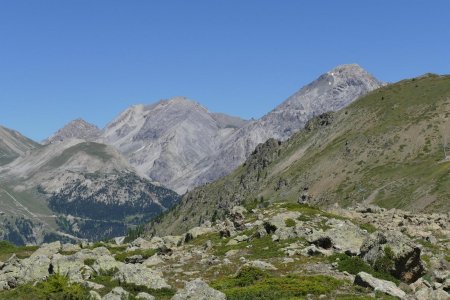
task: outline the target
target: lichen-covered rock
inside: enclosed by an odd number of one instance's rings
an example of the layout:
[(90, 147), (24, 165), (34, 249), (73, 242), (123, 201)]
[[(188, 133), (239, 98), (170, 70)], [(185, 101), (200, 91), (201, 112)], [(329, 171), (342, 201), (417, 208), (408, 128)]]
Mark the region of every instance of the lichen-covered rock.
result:
[(114, 275), (114, 279), (118, 280), (120, 282), (124, 282), (148, 287), (154, 289), (171, 288), (164, 279), (161, 273), (150, 269), (145, 266), (137, 264), (138, 265), (132, 265), (124, 264), (119, 267), (118, 272)]
[(150, 267), (158, 265), (164, 263), (164, 262), (160, 257), (159, 255), (154, 255), (146, 259), (143, 263), (144, 266)]
[(41, 245), (32, 255), (33, 256), (37, 256), (44, 255), (50, 258), (55, 254), (61, 251), (62, 247), (61, 243), (58, 241), (51, 243), (46, 243)]
[(128, 300), (129, 298), (130, 293), (126, 291), (121, 287), (114, 287), (111, 292), (105, 295), (102, 299), (103, 300)]
[(378, 279), (369, 274), (364, 272), (361, 272), (356, 275), (354, 282), (356, 284), (365, 287), (370, 288), (376, 291), (380, 291), (387, 294), (401, 299), (405, 299), (406, 293), (396, 286), (395, 283), (389, 281)]
[(23, 265), (23, 271), (21, 281), (26, 282), (37, 281), (45, 279), (49, 274), (50, 263), (50, 259), (45, 255), (34, 255), (29, 258), (21, 260), (21, 264)]
[(383, 263), (388, 269), (387, 271), (397, 278), (405, 282), (410, 283), (414, 282), (424, 274), (425, 268), (421, 260), (421, 248), (404, 235), (397, 232), (376, 232), (368, 237), (364, 242), (360, 250), (361, 255), (364, 260), (377, 269), (377, 264)]
[(17, 286), (25, 283), (43, 280), (48, 277), (49, 273), (50, 265), (50, 260), (47, 256), (43, 255), (35, 255), (25, 259), (21, 260), (16, 257), (14, 254), (4, 265), (1, 269), (0, 274), (0, 290), (6, 290)]
[(89, 259), (93, 259), (95, 260), (103, 256), (110, 256), (110, 253), (108, 249), (104, 247), (99, 247), (92, 250), (88, 249), (84, 249), (72, 255), (67, 255), (55, 254), (52, 259), (51, 264), (51, 268), (54, 273), (59, 273), (63, 275), (68, 277), (70, 281), (81, 282), (86, 279), (85, 274), (93, 272), (90, 267), (84, 265), (85, 260)]
[(64, 256), (60, 254), (56, 254), (53, 258), (51, 264), (52, 271), (68, 277), (70, 281), (80, 282), (83, 281), (83, 275), (80, 270), (85, 266), (84, 261), (79, 255)]
[(81, 285), (90, 290), (99, 290), (105, 287), (104, 285), (89, 281), (85, 281), (81, 283)]
[(325, 235), (329, 237), (333, 245), (333, 248), (338, 251), (343, 252), (349, 255), (357, 255), (360, 253), (360, 249), (363, 243), (368, 236), (367, 232), (364, 231), (357, 226), (352, 223), (348, 221), (343, 221), (332, 219), (325, 224), (333, 228), (326, 230)]
[(78, 244), (74, 244), (66, 243), (61, 246), (61, 251), (64, 252), (73, 252), (80, 251), (81, 249), (81, 248)]
[(98, 275), (104, 271), (108, 272), (117, 268), (118, 269), (121, 265), (122, 267), (123, 263), (115, 260), (111, 255), (103, 255), (99, 257), (98, 257), (92, 267)]
[(450, 299), (450, 294), (445, 291), (446, 290), (441, 289), (437, 289), (435, 290), (431, 288), (423, 288), (419, 290), (414, 295), (417, 300), (446, 300)]
[(277, 236), (279, 240), (284, 240), (297, 237), (298, 235), (296, 231), (295, 226), (288, 226), (287, 224), (288, 220), (295, 220), (302, 215), (300, 214), (302, 213), (293, 211), (295, 212), (283, 212), (278, 214), (274, 216), (269, 220), (264, 223), (264, 227), (269, 235), (274, 233)]
[(200, 279), (196, 279), (191, 281), (186, 284), (184, 289), (178, 291), (172, 300), (226, 300), (225, 294), (219, 291), (212, 288), (206, 283)]

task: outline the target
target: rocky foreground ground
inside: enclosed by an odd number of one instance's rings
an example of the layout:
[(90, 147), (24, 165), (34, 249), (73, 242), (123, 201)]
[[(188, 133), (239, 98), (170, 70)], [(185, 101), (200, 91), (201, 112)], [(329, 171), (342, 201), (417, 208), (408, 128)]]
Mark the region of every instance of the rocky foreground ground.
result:
[(279, 203), (266, 207), (234, 207), (225, 220), (210, 220), (180, 236), (142, 237), (126, 244), (111, 242), (72, 244), (50, 243), (38, 247), (13, 247), (11, 251), (0, 255), (4, 262), (0, 262), (0, 299), (257, 299), (450, 299), (450, 217), (446, 214), (415, 214), (398, 210), (387, 210), (373, 206), (344, 209), (337, 207), (326, 212), (303, 204)]

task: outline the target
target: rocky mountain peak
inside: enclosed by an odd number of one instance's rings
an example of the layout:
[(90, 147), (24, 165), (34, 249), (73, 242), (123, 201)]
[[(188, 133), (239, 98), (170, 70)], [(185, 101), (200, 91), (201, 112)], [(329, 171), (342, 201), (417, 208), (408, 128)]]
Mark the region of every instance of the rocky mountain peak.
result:
[(202, 174), (197, 177), (196, 185), (200, 185), (217, 179), (227, 174), (244, 162), (257, 145), (273, 138), (280, 140), (285, 140), (304, 127), (308, 120), (329, 111), (336, 111), (345, 107), (367, 93), (384, 85), (357, 64), (348, 64), (339, 66), (321, 75), (315, 80), (298, 91), (260, 119), (249, 123), (238, 130), (220, 147), (220, 153), (209, 161), (209, 165)]
[(97, 138), (101, 134), (101, 130), (96, 126), (88, 122), (81, 118), (77, 118), (67, 124), (43, 142), (45, 144), (63, 141), (63, 140), (75, 138), (76, 139), (93, 140)]

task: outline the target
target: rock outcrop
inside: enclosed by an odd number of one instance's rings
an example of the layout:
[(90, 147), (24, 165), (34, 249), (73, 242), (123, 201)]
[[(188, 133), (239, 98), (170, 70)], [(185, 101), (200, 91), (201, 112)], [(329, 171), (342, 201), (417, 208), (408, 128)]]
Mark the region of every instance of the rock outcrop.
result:
[(371, 288), (372, 290), (377, 291), (396, 297), (400, 299), (406, 299), (406, 293), (399, 288), (392, 282), (375, 278), (369, 274), (364, 272), (361, 272), (356, 275), (355, 280), (355, 284), (365, 287)]

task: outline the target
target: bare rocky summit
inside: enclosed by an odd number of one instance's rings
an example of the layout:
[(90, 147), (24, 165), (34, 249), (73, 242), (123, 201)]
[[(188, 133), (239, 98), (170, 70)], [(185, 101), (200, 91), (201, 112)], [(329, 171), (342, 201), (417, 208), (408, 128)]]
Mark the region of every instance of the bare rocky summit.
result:
[(195, 186), (210, 182), (228, 174), (244, 162), (257, 145), (266, 141), (271, 138), (283, 141), (287, 139), (296, 132), (304, 127), (308, 120), (325, 112), (340, 110), (362, 96), (384, 85), (357, 64), (339, 66), (324, 74), (314, 81), (301, 89), (260, 119), (248, 124), (223, 141), (218, 154), (209, 157), (208, 161), (202, 165), (203, 171), (194, 181)]
[(222, 114), (213, 114), (196, 102), (183, 97), (176, 97), (168, 100), (164, 100), (152, 105), (139, 105), (133, 106), (123, 112), (103, 129), (101, 141), (114, 146), (119, 149), (136, 169), (156, 181), (181, 193), (191, 186), (197, 172), (197, 165), (205, 158), (218, 153), (221, 143), (247, 121)]
[(98, 138), (101, 134), (101, 130), (96, 126), (87, 122), (80, 118), (70, 122), (47, 139), (42, 142), (45, 144), (63, 141), (67, 139), (83, 139), (88, 141), (92, 141)]

